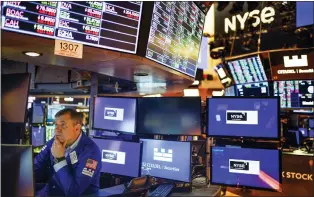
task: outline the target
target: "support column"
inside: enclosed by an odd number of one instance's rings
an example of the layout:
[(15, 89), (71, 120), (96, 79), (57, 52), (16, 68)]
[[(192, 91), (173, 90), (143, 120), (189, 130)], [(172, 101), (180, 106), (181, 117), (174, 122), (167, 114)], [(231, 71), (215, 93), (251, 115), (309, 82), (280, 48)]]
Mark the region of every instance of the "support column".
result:
[(92, 129), (93, 122), (94, 116), (93, 118), (94, 113), (95, 99), (93, 99), (97, 96), (98, 92), (98, 78), (97, 73), (92, 72), (91, 79), (90, 95), (89, 112), (89, 129), (87, 134), (89, 137), (90, 132)]

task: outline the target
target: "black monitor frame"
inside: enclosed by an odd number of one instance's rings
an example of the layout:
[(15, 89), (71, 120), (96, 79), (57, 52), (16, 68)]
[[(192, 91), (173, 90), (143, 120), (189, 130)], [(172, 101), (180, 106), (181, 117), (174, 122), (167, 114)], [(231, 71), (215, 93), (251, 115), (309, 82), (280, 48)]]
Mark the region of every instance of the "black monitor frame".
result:
[[(143, 133), (139, 131), (137, 131), (137, 134), (154, 135), (171, 136), (201, 136), (202, 134), (202, 118), (203, 120), (202, 115), (202, 101), (200, 96), (197, 96), (195, 97), (200, 98), (200, 116), (199, 131), (200, 131), (198, 135), (192, 135), (188, 134), (182, 135), (166, 134), (154, 133)], [(155, 98), (162, 99), (177, 99), (192, 98), (190, 97), (180, 97), (176, 96), (178, 97), (157, 97)], [(144, 97), (142, 98), (138, 98), (138, 100), (142, 99), (146, 99), (146, 98), (148, 99), (153, 97)], [(138, 103), (137, 104), (137, 111), (141, 110), (140, 109)], [(137, 123), (137, 128), (139, 128), (138, 125), (138, 120)], [(137, 116), (137, 120), (139, 119)]]
[(209, 125), (208, 121), (209, 113), (209, 101), (211, 98), (207, 97), (206, 100), (207, 111), (206, 118), (206, 124), (207, 122), (206, 129), (206, 133), (207, 137), (222, 138), (244, 139), (253, 139), (257, 140), (261, 139), (268, 140), (280, 140), (281, 136), (280, 121), (280, 97), (271, 96), (267, 97), (246, 97), (228, 96), (213, 96), (212, 98), (228, 99), (232, 98), (235, 99), (272, 99), (277, 98), (277, 112), (278, 110), (277, 123), (278, 126), (277, 131), (277, 137), (273, 138), (274, 137), (258, 137), (240, 136), (234, 136), (216, 135), (209, 135)]
[[(191, 164), (192, 160), (192, 146), (191, 141), (172, 141), (172, 142), (178, 142), (189, 143), (190, 147), (189, 149), (191, 150), (189, 152), (190, 156), (190, 160), (189, 162), (190, 166), (189, 179), (191, 181), (187, 183), (191, 183), (192, 181), (192, 162)], [(153, 176), (153, 177), (166, 180), (178, 182), (183, 182), (183, 181), (171, 179), (167, 179), (162, 177), (157, 176)], [(140, 142), (142, 140), (147, 140), (152, 141), (150, 140), (161, 141), (166, 141), (171, 142), (171, 141), (172, 140), (168, 140), (152, 139), (148, 139), (140, 138)], [(142, 143), (143, 148), (141, 149), (144, 149), (144, 145)], [(140, 166), (142, 166), (141, 164)], [(150, 176), (152, 176), (151, 174)]]
[[(111, 139), (99, 137), (94, 137), (94, 136), (91, 138), (102, 140), (114, 141), (118, 141), (130, 143), (135, 143), (140, 144), (140, 149), (139, 166), (138, 173), (137, 177), (140, 177), (141, 175), (141, 170), (142, 160), (143, 146), (143, 142), (139, 141), (140, 142), (135, 142), (127, 141), (116, 139)], [(127, 177), (131, 177), (129, 176), (128, 176), (120, 174), (114, 174), (106, 172), (102, 172), (108, 174), (115, 176)], [(134, 178), (136, 178), (135, 176)]]
[[(131, 97), (115, 96), (96, 96), (94, 97), (93, 114), (92, 129), (99, 130), (107, 131), (112, 132), (131, 135), (136, 135), (137, 133), (137, 123), (138, 119), (137, 115), (138, 109), (138, 102), (137, 97)], [(97, 128), (94, 126), (95, 122), (95, 104), (96, 98), (115, 98), (134, 99), (136, 103), (135, 114), (135, 124), (134, 133), (126, 132), (125, 131), (111, 130), (101, 128)], [(91, 108), (91, 105), (90, 106)]]
[[(212, 150), (214, 146), (212, 146), (210, 146), (210, 184), (212, 185), (216, 185), (228, 187), (244, 188), (249, 189), (255, 189), (269, 191), (278, 191), (278, 190), (266, 188), (256, 187), (241, 185), (225, 184), (213, 182), (212, 175), (213, 177), (213, 172), (212, 174), (213, 168), (211, 167), (213, 158), (212, 154)], [(283, 189), (282, 188), (281, 186), (282, 182), (282, 152), (280, 149), (268, 148), (261, 148), (243, 147), (241, 145), (241, 148), (259, 149), (272, 150), (278, 150), (279, 154), (279, 159), (278, 157), (279, 163), (279, 190)], [(226, 146), (215, 146), (216, 147), (228, 147)]]

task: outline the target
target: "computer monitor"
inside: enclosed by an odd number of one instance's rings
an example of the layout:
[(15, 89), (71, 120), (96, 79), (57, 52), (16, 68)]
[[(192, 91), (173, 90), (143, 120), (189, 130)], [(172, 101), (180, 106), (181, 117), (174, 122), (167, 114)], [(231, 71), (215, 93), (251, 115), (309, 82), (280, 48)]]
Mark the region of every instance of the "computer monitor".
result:
[(234, 80), (235, 84), (243, 84), (247, 83), (260, 82), (267, 81), (267, 77), (261, 60), (259, 56), (257, 55), (258, 56), (253, 56), (229, 61), (228, 63), (229, 69)]
[(139, 177), (140, 173), (141, 147), (141, 143), (130, 142), (111, 140), (103, 139), (99, 139), (93, 138), (93, 142), (94, 141), (98, 147), (101, 153), (102, 165), (101, 172), (103, 172), (118, 175), (133, 177)]
[(138, 113), (138, 125), (137, 132), (141, 134), (164, 135), (181, 135), (185, 136), (192, 135), (194, 136), (201, 135), (201, 97), (148, 97), (146, 98), (138, 98), (138, 111), (141, 113)]
[(32, 108), (32, 124), (44, 124), (45, 112), (45, 105), (40, 103), (33, 103)]
[(93, 119), (93, 128), (97, 129), (101, 129), (111, 131), (122, 132), (131, 134), (135, 134), (136, 128), (136, 98), (111, 97), (95, 97), (95, 103)]
[(142, 139), (143, 145), (141, 175), (150, 175), (154, 177), (185, 182), (191, 182), (191, 146), (190, 142), (166, 141), (162, 140)]
[(65, 106), (59, 105), (48, 105), (47, 114), (47, 120), (45, 120), (49, 123), (54, 123), (55, 121), (55, 117), (56, 113), (65, 108)]
[(247, 96), (263, 97), (270, 96), (269, 93), (269, 87), (268, 82), (259, 82), (261, 83), (256, 83), (242, 84), (236, 85), (236, 90), (237, 96), (244, 96), (249, 97)]
[(43, 146), (45, 143), (46, 138), (45, 137), (45, 127), (31, 127), (32, 139), (31, 137), (32, 145), (36, 147), (39, 146)]
[(230, 86), (230, 87), (224, 89), (224, 96), (236, 96), (235, 91), (235, 87), (234, 86)]
[(294, 81), (274, 81), (274, 96), (280, 96), (281, 100), (280, 99), (281, 107), (282, 108), (313, 108), (314, 106), (314, 85), (313, 87), (314, 81), (306, 80), (296, 80)]
[(242, 137), (249, 138), (261, 138), (274, 139), (278, 140), (280, 136), (279, 121), (279, 97), (273, 97), (262, 98), (252, 97), (214, 97), (207, 99), (208, 115), (208, 121), (207, 132), (209, 136), (216, 137), (229, 137), (238, 138)]
[(314, 2), (312, 1), (305, 2), (301, 1), (297, 2), (296, 3), (296, 27), (302, 27), (312, 25), (314, 24)]
[(2, 144), (1, 147), (1, 190), (1, 196), (35, 196), (34, 178), (33, 157), (33, 152), (31, 146), (19, 145), (6, 145)]
[(281, 176), (281, 151), (274, 149), (258, 149), (252, 148), (230, 147), (222, 147), (216, 146), (211, 148), (211, 153), (210, 160), (211, 165), (210, 180), (211, 184), (216, 185), (222, 185), (236, 187), (243, 187), (261, 189), (276, 190), (280, 190)]

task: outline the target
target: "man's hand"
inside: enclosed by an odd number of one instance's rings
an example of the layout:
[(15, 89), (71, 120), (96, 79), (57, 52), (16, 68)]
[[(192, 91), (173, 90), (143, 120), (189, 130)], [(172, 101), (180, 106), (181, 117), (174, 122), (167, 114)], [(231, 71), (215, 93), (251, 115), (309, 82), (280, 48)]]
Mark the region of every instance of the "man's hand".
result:
[(56, 158), (60, 158), (65, 156), (65, 147), (67, 143), (67, 142), (66, 140), (63, 144), (57, 139), (59, 138), (55, 137), (53, 144), (51, 148), (51, 152), (55, 159)]

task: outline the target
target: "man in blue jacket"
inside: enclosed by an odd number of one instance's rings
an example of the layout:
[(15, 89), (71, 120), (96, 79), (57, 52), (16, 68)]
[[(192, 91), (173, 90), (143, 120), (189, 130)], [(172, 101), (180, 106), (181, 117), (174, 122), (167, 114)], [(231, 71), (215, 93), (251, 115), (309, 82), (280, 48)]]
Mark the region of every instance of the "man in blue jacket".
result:
[(47, 184), (36, 193), (37, 196), (77, 196), (96, 193), (99, 189), (99, 183), (101, 164), (101, 155), (98, 147), (92, 140), (81, 131), (82, 117), (79, 113), (72, 109), (67, 109), (67, 108), (58, 112), (55, 116), (56, 119), (55, 124), (55, 137), (49, 141), (47, 143), (35, 159), (35, 173), (36, 181), (40, 181), (46, 175), (50, 176)]

